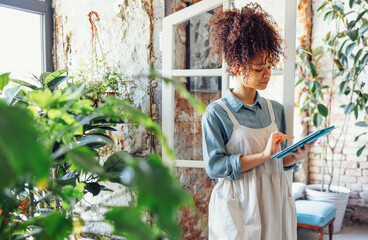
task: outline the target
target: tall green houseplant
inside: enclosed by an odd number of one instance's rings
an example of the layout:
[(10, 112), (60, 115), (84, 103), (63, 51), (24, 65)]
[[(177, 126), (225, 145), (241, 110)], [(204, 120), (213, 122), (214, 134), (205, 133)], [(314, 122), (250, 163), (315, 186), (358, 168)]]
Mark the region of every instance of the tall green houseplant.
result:
[[(308, 185), (306, 190), (308, 199), (332, 202), (337, 208), (334, 233), (340, 231), (343, 217), (349, 196), (350, 189), (339, 187), (344, 153), (349, 133), (349, 123), (355, 119), (355, 125), (362, 127), (361, 133), (355, 137), (355, 141), (367, 133), (368, 117), (368, 91), (363, 75), (368, 62), (368, 51), (367, 47), (368, 33), (368, 6), (367, 1), (358, 1), (350, 0), (347, 7), (343, 1), (325, 1), (318, 10), (322, 15), (324, 20), (332, 29), (323, 36), (324, 45), (311, 50), (299, 47), (297, 51), (297, 69), (299, 77), (297, 84), (302, 90), (299, 96), (299, 103), (301, 111), (305, 118), (313, 127), (322, 128), (337, 124), (333, 136), (329, 135), (321, 144), (322, 152), (321, 157), (323, 162), (322, 167), (322, 184)], [(339, 108), (344, 117), (341, 125), (334, 123), (334, 118), (337, 111), (334, 107), (339, 101), (343, 102)], [(332, 69), (322, 69), (320, 65), (321, 59), (328, 59), (327, 61), (332, 62)], [(364, 141), (356, 152), (358, 158), (367, 146)], [(337, 175), (337, 186), (331, 185)], [(326, 74), (332, 76), (328, 78), (320, 76)]]
[[(344, 148), (349, 127), (349, 122), (354, 115), (357, 126), (362, 126), (362, 133), (355, 137), (355, 142), (363, 135), (367, 134), (368, 116), (368, 93), (365, 81), (362, 77), (368, 62), (368, 49), (367, 45), (368, 35), (368, 6), (366, 2), (350, 0), (347, 11), (342, 1), (324, 1), (318, 11), (323, 14), (325, 22), (336, 27), (336, 32), (329, 31), (324, 37), (325, 46), (318, 47), (312, 51), (304, 48), (299, 47), (297, 51), (297, 61), (299, 77), (298, 85), (302, 85), (302, 92), (299, 97), (299, 104), (302, 112), (307, 111), (307, 120), (311, 121), (312, 125), (318, 128), (327, 127), (333, 124), (331, 109), (335, 100), (342, 97), (348, 100), (340, 106), (344, 112), (344, 116), (343, 125), (336, 130), (340, 131), (337, 138), (333, 141), (328, 137), (323, 150), (323, 157), (327, 155), (327, 148), (329, 149), (332, 157), (332, 163), (330, 169), (326, 170), (330, 178), (328, 184), (327, 191), (329, 191), (335, 171), (334, 167), (335, 153), (340, 151)], [(330, 57), (334, 63), (332, 68), (324, 71), (332, 71), (332, 79), (324, 80), (320, 78), (320, 72), (317, 65), (322, 57)], [(357, 150), (356, 155), (359, 157), (367, 146), (364, 144)]]

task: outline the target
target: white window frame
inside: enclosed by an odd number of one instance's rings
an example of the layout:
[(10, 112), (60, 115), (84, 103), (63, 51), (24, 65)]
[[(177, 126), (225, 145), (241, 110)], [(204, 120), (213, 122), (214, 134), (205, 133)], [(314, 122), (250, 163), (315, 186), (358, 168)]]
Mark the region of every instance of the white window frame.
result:
[[(174, 69), (175, 56), (175, 39), (174, 26), (222, 5), (224, 10), (230, 9), (230, 4), (231, 0), (204, 0), (163, 18), (162, 46), (164, 46), (162, 50), (162, 75), (169, 78), (176, 77), (211, 76), (222, 76), (222, 95), (226, 92), (229, 87), (229, 76), (226, 71), (227, 65), (223, 60), (222, 68), (216, 69), (186, 69), (182, 70)], [(283, 75), (283, 80), (284, 84), (283, 91), (283, 103), (285, 110), (286, 118), (288, 125), (287, 134), (293, 135), (293, 115), (294, 103), (295, 67), (296, 21), (297, 1), (293, 0), (284, 0), (284, 37), (287, 48), (285, 50), (285, 60), (282, 72), (273, 72), (272, 75)], [(162, 127), (163, 133), (166, 137), (170, 148), (174, 149), (174, 144), (175, 140), (174, 136), (175, 124), (174, 120), (175, 110), (175, 91), (174, 86), (162, 83)], [(204, 164), (202, 160), (189, 160), (179, 159), (175, 161), (175, 167), (181, 167), (204, 168)], [(171, 166), (173, 162), (162, 148), (162, 155), (164, 163)]]

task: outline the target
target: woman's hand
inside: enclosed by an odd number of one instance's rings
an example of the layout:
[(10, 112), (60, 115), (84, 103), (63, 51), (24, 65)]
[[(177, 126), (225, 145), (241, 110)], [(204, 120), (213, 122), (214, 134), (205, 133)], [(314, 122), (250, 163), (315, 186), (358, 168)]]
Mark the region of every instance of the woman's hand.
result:
[(291, 140), (291, 139), (295, 138), (293, 136), (289, 136), (282, 133), (278, 131), (276, 131), (272, 133), (268, 140), (266, 147), (263, 152), (263, 154), (267, 159), (271, 158), (274, 154), (276, 154), (278, 150), (281, 143), (287, 139)]
[(306, 157), (310, 150), (314, 145), (317, 140), (316, 140), (312, 142), (308, 144), (309, 143), (305, 143), (302, 149), (300, 146), (297, 146), (297, 151), (293, 152), (290, 152), (290, 155), (297, 161), (304, 159)]
[(306, 142), (302, 148), (298, 146), (297, 147), (297, 151), (291, 152), (290, 151), (290, 155), (287, 156), (283, 159), (284, 167), (286, 167), (290, 166), (303, 159), (306, 158), (310, 150), (314, 145), (317, 140), (314, 141), (308, 144)]

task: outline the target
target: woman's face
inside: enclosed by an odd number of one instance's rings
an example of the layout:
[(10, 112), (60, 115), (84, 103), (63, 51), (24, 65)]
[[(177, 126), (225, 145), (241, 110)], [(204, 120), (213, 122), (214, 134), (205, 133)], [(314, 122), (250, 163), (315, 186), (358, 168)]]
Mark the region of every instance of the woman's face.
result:
[(255, 60), (249, 70), (249, 74), (247, 80), (243, 82), (245, 82), (245, 87), (253, 88), (258, 90), (262, 90), (266, 89), (267, 86), (271, 76), (271, 65), (266, 58), (262, 58), (258, 60)]
[(271, 65), (268, 61), (266, 57), (262, 56), (262, 57), (255, 59), (252, 64), (246, 77), (242, 79), (244, 87), (253, 88), (253, 89), (262, 90), (266, 89), (267, 85), (270, 80), (271, 72)]

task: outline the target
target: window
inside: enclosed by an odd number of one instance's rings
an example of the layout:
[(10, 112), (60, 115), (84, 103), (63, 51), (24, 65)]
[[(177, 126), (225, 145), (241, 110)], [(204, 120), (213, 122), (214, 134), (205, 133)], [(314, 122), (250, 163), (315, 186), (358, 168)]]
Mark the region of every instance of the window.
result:
[(1, 34), (0, 43), (0, 73), (9, 72), (14, 72), (29, 73), (38, 76), (45, 71), (53, 71), (52, 52), (52, 13), (51, 0), (0, 0), (0, 30)]
[[(231, 5), (235, 7), (240, 8), (250, 1), (244, 0), (233, 1), (219, 0), (204, 0), (168, 16), (164, 18), (163, 23), (163, 66), (162, 73), (165, 77), (176, 78), (188, 85), (188, 80), (190, 85), (188, 88), (201, 100), (206, 95), (205, 100), (208, 100), (207, 104), (212, 101), (220, 97), (232, 84), (232, 82), (225, 70), (225, 63), (222, 64), (222, 68), (215, 68), (211, 65), (205, 67), (194, 64), (191, 60), (182, 66), (178, 62), (178, 56), (183, 55), (182, 50), (176, 48), (183, 39), (178, 30), (186, 28), (182, 25), (189, 20), (189, 25), (194, 23), (194, 27), (196, 27), (198, 17), (207, 18), (212, 10), (222, 5), (224, 9), (229, 9)], [(168, 85), (163, 84), (162, 89), (162, 124), (164, 133), (168, 140), (169, 146), (175, 149), (178, 159), (175, 166), (182, 167), (203, 167), (203, 162), (201, 159), (201, 145), (200, 116), (186, 107), (176, 95), (173, 87)], [(272, 74), (276, 85), (279, 90), (275, 97), (274, 91), (262, 93), (263, 96), (282, 102), (285, 108), (288, 125), (288, 134), (292, 134), (294, 99), (294, 81), (295, 37), (296, 1), (292, 0), (279, 0), (276, 5), (274, 0), (257, 1), (263, 8), (272, 15), (279, 26), (286, 43), (285, 59), (281, 71), (274, 71)], [(193, 35), (189, 32), (185, 35), (190, 37), (190, 46), (193, 46)], [(163, 158), (166, 163), (170, 163), (170, 161), (163, 151)], [(191, 55), (193, 51), (186, 49), (187, 55)], [(187, 121), (190, 117), (194, 120)], [(222, 90), (216, 92), (217, 88)], [(194, 33), (194, 40), (197, 39)], [(215, 80), (220, 78), (220, 82)], [(271, 89), (272, 85), (267, 88)], [(193, 136), (188, 138), (188, 135)]]

